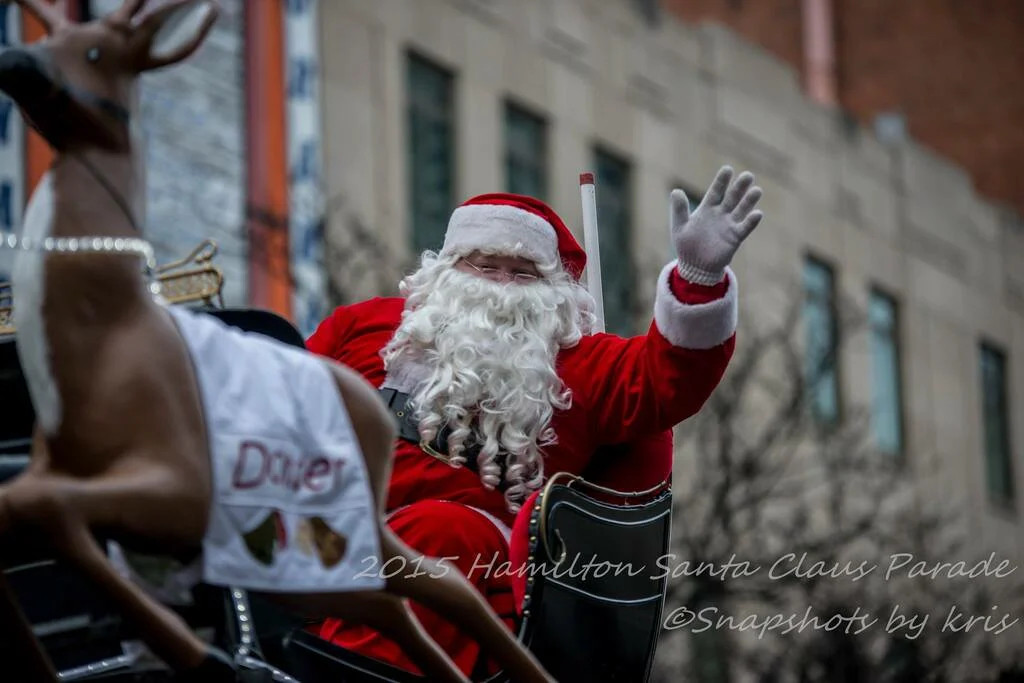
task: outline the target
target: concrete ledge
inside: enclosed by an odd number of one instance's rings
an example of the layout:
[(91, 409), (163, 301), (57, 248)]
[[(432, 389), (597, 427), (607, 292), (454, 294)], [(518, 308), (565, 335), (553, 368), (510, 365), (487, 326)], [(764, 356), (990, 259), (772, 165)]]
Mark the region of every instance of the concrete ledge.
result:
[(902, 228), (902, 243), (907, 252), (954, 277), (963, 277), (968, 266), (968, 255), (962, 248), (942, 238), (933, 231), (909, 222)]
[(818, 147), (832, 147), (843, 142), (841, 115), (838, 110), (821, 105), (802, 96), (800, 100), (795, 100), (791, 109), (787, 112), (792, 132), (798, 137)]
[(910, 141), (900, 146), (897, 158), (897, 167), (901, 175), (905, 192), (909, 195), (919, 194), (934, 198), (943, 198), (943, 202), (956, 201), (969, 195), (972, 191), (972, 185), (967, 173), (952, 162), (933, 151), (914, 141)]
[(722, 82), (773, 103), (785, 105), (795, 99), (802, 100), (804, 96), (796, 72), (787, 64), (762, 48), (745, 41), (731, 30), (715, 22), (701, 22), (697, 27), (702, 47), (702, 69)]
[(701, 68), (703, 48), (700, 32), (692, 26), (679, 21), (673, 17), (667, 17), (650, 36), (652, 46), (675, 53), (680, 58), (690, 67), (694, 69)]
[(845, 153), (849, 150), (840, 148), (837, 161), (838, 166), (837, 211), (852, 223), (877, 235), (885, 235), (892, 239), (896, 233), (899, 225), (898, 200), (888, 176), (870, 172), (872, 170), (859, 163), (856, 158)]
[(795, 170), (795, 161), (792, 148), (787, 143), (790, 139), (788, 122), (783, 113), (769, 103), (722, 82), (718, 82), (713, 89), (718, 117), (708, 132), (714, 143), (729, 155), (743, 160), (746, 164), (784, 184), (792, 184)]
[(888, 187), (892, 187), (895, 163), (892, 149), (882, 144), (865, 129), (858, 127), (845, 132), (841, 136), (837, 151), (846, 167), (871, 176)]
[(1007, 276), (1004, 282), (1004, 294), (1006, 302), (1008, 308), (1014, 311), (1019, 315), (1024, 316), (1024, 281), (1018, 281), (1013, 277)]
[(513, 13), (508, 10), (512, 6), (499, 0), (447, 0), (453, 7), (477, 19), (486, 24), (498, 27), (509, 24)]

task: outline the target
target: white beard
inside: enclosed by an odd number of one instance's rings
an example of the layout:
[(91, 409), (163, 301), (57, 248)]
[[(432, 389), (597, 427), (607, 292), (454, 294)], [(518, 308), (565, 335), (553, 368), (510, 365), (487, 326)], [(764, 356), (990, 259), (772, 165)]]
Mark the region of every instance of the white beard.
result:
[(480, 445), (477, 464), (483, 484), (491, 490), (501, 484), (501, 461), (506, 467), (506, 501), (514, 512), (530, 493), (542, 485), (544, 477), (541, 449), (557, 441), (550, 423), (556, 411), (568, 409), (572, 398), (556, 372), (555, 361), (560, 349), (575, 345), (592, 324), (592, 302), (585, 289), (562, 274), (527, 285), (497, 283), (452, 269), (450, 260), (426, 262), (423, 268), (406, 281), (407, 306), (399, 329), (382, 353), (388, 374), (385, 386), (410, 393), (410, 407), (423, 439), (432, 440), (446, 426), (451, 430), (447, 445), (453, 466), (463, 466), (467, 446)]

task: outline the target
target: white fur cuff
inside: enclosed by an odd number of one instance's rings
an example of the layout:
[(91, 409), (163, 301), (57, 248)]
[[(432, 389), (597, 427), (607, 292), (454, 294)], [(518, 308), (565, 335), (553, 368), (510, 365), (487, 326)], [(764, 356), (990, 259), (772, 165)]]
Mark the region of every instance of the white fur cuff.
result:
[(731, 268), (726, 268), (728, 287), (725, 295), (720, 299), (705, 304), (689, 305), (679, 301), (671, 291), (670, 280), (673, 268), (677, 267), (677, 262), (672, 262), (662, 270), (658, 279), (654, 307), (654, 316), (656, 327), (667, 340), (675, 346), (691, 349), (710, 349), (724, 343), (735, 333), (738, 322), (738, 284), (736, 276)]
[(447, 230), (442, 253), (453, 253), (466, 254), (476, 250), (487, 251), (527, 258), (539, 263), (549, 263), (558, 261), (558, 243), (554, 228), (542, 218), (534, 214), (512, 206), (496, 205), (470, 205), (457, 208), (452, 214)]

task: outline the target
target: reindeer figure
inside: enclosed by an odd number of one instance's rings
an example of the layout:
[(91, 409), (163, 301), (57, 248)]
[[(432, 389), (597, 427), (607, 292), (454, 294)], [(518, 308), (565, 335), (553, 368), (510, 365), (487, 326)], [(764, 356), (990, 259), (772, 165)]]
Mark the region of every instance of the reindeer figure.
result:
[[(129, 105), (140, 73), (180, 62), (198, 49), (219, 13), (213, 0), (173, 0), (142, 16), (145, 0), (127, 0), (110, 16), (86, 23), (71, 23), (44, 0), (14, 0), (44, 23), (49, 36), (40, 43), (0, 54), (0, 85), (56, 152), (56, 160), (30, 201), (13, 282), (18, 348), (37, 416), (31, 463), (24, 474), (0, 490), (0, 539), (24, 531), (41, 535), (113, 601), (153, 652), (189, 681), (234, 679), (233, 663), (201, 641), (179, 617), (139, 585), (152, 577), (123, 578), (93, 534), (113, 539), (128, 557), (149, 553), (178, 559), (184, 575), (216, 585), (247, 587), (313, 619), (333, 615), (369, 625), (396, 640), (433, 681), (467, 681), (412, 617), (404, 598), (418, 601), (474, 635), (515, 681), (551, 681), (460, 574), (405, 547), (382, 522), (396, 426), (372, 387), (349, 369), (264, 338), (238, 332), (207, 316), (171, 307), (155, 299), (134, 256), (147, 255), (136, 210), (143, 195)], [(21, 675), (34, 681), (56, 680), (52, 667), (25, 625), (0, 576), (0, 621), (20, 626), (26, 657)], [(386, 579), (372, 571), (395, 557), (415, 569)]]

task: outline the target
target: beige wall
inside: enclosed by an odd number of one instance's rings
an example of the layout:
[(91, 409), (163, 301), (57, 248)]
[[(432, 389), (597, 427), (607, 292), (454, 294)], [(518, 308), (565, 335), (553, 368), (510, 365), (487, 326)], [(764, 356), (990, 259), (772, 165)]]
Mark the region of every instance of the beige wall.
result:
[[(578, 173), (589, 166), (591, 144), (601, 141), (634, 164), (637, 255), (667, 254), (667, 187), (673, 178), (703, 190), (723, 163), (754, 171), (763, 190), (766, 219), (744, 247), (737, 263), (745, 309), (778, 310), (782, 282), (799, 279), (803, 253), (809, 249), (838, 265), (839, 285), (863, 303), (870, 285), (879, 284), (901, 303), (908, 446), (912, 468), (922, 473), (940, 469), (936, 498), (967, 506), (969, 530), (985, 550), (1019, 555), (1024, 548), (1020, 517), (990, 511), (984, 493), (977, 340), (984, 335), (1008, 351), (1014, 448), (1018, 456), (1024, 447), (1024, 235), (1001, 224), (994, 208), (978, 199), (961, 171), (914, 143), (888, 149), (865, 133), (847, 132), (837, 116), (803, 99), (795, 73), (775, 59), (717, 26), (685, 26), (668, 21), (652, 32), (623, 0), (331, 0), (321, 3), (328, 194), (344, 198), (346, 210), (401, 249), (407, 243), (404, 50), (411, 47), (455, 71), (458, 130), (457, 200), (482, 192), (503, 190), (501, 104), (509, 94), (547, 115), (550, 121), (552, 204), (573, 226), (579, 223)], [(866, 339), (860, 338), (843, 358), (845, 400), (863, 404), (869, 397)], [(1015, 461), (1018, 495), (1024, 494), (1024, 463)], [(344, 222), (336, 217), (330, 229), (344, 230)]]

